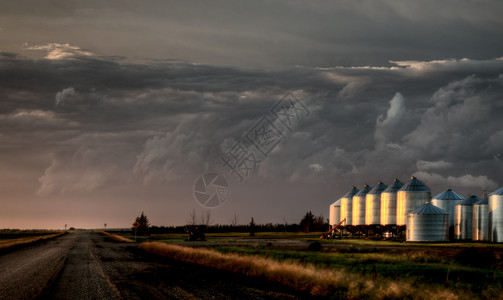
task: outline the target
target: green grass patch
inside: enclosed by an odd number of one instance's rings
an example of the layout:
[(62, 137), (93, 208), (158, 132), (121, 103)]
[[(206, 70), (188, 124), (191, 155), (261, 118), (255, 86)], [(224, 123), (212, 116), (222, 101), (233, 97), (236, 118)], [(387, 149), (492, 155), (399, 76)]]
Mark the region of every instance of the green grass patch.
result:
[(344, 270), (348, 272), (376, 278), (382, 277), (394, 280), (404, 280), (411, 283), (432, 284), (441, 284), (448, 287), (466, 290), (479, 294), (488, 289), (496, 287), (500, 290), (503, 279), (503, 271), (492, 268), (472, 266), (463, 264), (455, 260), (448, 260), (420, 255), (394, 255), (383, 253), (356, 253), (320, 252), (293, 250), (281, 250), (264, 247), (247, 247), (221, 246), (212, 248), (221, 253), (263, 257), (274, 260), (313, 265), (318, 268), (324, 268), (334, 270)]
[[(285, 233), (279, 232), (262, 232), (256, 233), (256, 235), (252, 237), (247, 232), (232, 232), (228, 233), (206, 233), (205, 235), (208, 243), (236, 243), (243, 240), (256, 240), (258, 241), (268, 239), (284, 239), (307, 240), (318, 240), (322, 233), (293, 233), (289, 232)], [(192, 243), (187, 241), (187, 233), (171, 233), (167, 234), (154, 234), (147, 236), (136, 236), (137, 242), (157, 241), (161, 242), (174, 243), (185, 242)], [(134, 232), (129, 231), (125, 232), (111, 231), (107, 231), (126, 238), (134, 240)]]

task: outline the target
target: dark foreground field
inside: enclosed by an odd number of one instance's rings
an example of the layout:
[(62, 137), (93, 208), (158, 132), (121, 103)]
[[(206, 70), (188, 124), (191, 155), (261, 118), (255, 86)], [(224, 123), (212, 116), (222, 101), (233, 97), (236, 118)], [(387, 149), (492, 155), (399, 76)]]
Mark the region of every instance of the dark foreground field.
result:
[(294, 290), (258, 279), (250, 280), (245, 277), (213, 269), (175, 261), (150, 255), (138, 249), (135, 244), (116, 243), (97, 233), (89, 232), (74, 232), (40, 244), (8, 253), (0, 256), (0, 299), (95, 299), (270, 299), (292, 299), (309, 297)]
[[(495, 244), (454, 243), (450, 244), (418, 244), (349, 239), (318, 242), (317, 235), (259, 235), (253, 239), (241, 234), (211, 235), (206, 242), (185, 242), (182, 235), (166, 235), (140, 238), (138, 243), (117, 242), (102, 234), (91, 232), (73, 232), (0, 255), (0, 299), (239, 299), (313, 299), (311, 293), (337, 299), (379, 299), (398, 298), (421, 299), (502, 299), (503, 267), (502, 263), (503, 245)], [(175, 244), (179, 246), (202, 249), (193, 253), (182, 247), (177, 255), (158, 256), (140, 249), (137, 245), (148, 239), (162, 241), (160, 245)], [(323, 281), (323, 285), (312, 285), (312, 278), (317, 282)]]
[[(348, 238), (341, 240), (319, 241), (319, 235), (262, 233), (252, 238), (244, 233), (210, 234), (205, 242), (185, 242), (180, 235), (155, 235), (141, 240), (160, 241), (164, 243), (144, 244), (144, 249), (181, 260), (192, 262), (200, 262), (205, 265), (259, 277), (265, 277), (272, 281), (277, 281), (314, 294), (337, 298), (370, 299), (406, 298), (411, 299), (496, 299), (503, 298), (503, 244), (465, 242), (461, 243), (411, 243), (405, 242)], [(189, 254), (190, 251), (164, 245), (170, 245), (202, 249)], [(232, 257), (236, 254), (240, 256), (238, 261)], [(212, 254), (203, 249), (212, 249)], [(275, 262), (283, 264), (279, 267)]]

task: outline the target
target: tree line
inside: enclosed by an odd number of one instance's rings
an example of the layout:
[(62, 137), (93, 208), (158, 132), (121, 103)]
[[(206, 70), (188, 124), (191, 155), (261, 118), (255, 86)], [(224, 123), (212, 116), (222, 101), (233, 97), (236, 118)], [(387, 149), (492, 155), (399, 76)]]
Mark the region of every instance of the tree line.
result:
[[(229, 224), (210, 224), (211, 216), (208, 212), (203, 213), (203, 217), (199, 220), (196, 217), (195, 211), (192, 211), (187, 221), (187, 225), (207, 225), (206, 232), (209, 233), (246, 232), (253, 234), (257, 232), (303, 232), (307, 233), (312, 232), (319, 232), (328, 231), (329, 227), (328, 220), (323, 217), (322, 215), (316, 216), (310, 211), (305, 214), (298, 224), (277, 223), (255, 224), (253, 217), (248, 225), (241, 225), (237, 224), (237, 218), (236, 214)], [(143, 213), (135, 219), (140, 224), (136, 230), (138, 235), (170, 233), (185, 233), (186, 226), (151, 226), (147, 216)], [(204, 221), (201, 223), (198, 221)]]

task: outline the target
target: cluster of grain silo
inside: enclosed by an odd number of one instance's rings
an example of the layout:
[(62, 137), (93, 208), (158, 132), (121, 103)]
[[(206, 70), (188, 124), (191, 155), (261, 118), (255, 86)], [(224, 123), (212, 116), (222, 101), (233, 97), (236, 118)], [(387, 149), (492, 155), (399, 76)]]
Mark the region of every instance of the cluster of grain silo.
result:
[(342, 197), (330, 205), (330, 224), (333, 228), (342, 222), (342, 226), (348, 234), (359, 235), (377, 234), (391, 236), (404, 232), (407, 241), (436, 241), (463, 240), (503, 242), (503, 188), (498, 189), (482, 200), (474, 196), (466, 198), (451, 189), (446, 190), (432, 198), (430, 190), (425, 184), (413, 176), (408, 183), (402, 184), (397, 178), (389, 187), (380, 180), (374, 188), (366, 184), (359, 190), (354, 186)]

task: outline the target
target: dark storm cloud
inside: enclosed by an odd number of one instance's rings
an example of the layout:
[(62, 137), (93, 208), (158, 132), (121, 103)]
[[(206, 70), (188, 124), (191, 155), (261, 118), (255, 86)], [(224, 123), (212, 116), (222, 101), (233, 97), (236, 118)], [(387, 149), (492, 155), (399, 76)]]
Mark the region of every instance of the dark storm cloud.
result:
[(442, 1), (417, 1), (405, 3), (401, 1), (274, 1), (151, 1), (141, 6), (135, 1), (122, 1), (120, 7), (113, 1), (54, 1), (49, 4), (36, 1), (23, 1), (25, 5), (3, 3), (0, 10), (2, 34), (0, 41), (5, 51), (22, 44), (70, 43), (108, 55), (142, 58), (174, 58), (214, 65), (237, 66), (251, 68), (283, 69), (298, 65), (313, 67), (367, 65), (378, 66), (389, 65), (388, 60), (408, 60), (413, 59), (425, 61), (449, 58), (489, 59), (500, 56), (503, 48), (501, 12), (503, 8), (501, 1)]
[[(500, 119), (502, 113), (503, 51), (503, 1), (397, 1), (266, 1), (143, 1), (49, 1), (26, 0), (0, 3), (0, 180), (0, 194), (6, 198), (0, 217), (0, 226), (16, 220), (15, 212), (27, 219), (39, 217), (25, 214), (28, 205), (35, 215), (39, 210), (63, 211), (71, 218), (79, 215), (63, 204), (69, 201), (91, 213), (109, 204), (108, 216), (119, 207), (131, 213), (140, 206), (155, 210), (154, 223), (166, 225), (164, 212), (172, 213), (171, 225), (183, 223), (183, 215), (195, 205), (191, 191), (196, 177), (208, 170), (223, 171), (231, 182), (235, 179), (221, 164), (219, 155), (247, 132), (287, 91), (302, 100), (311, 113), (260, 163), (257, 172), (244, 185), (233, 184), (230, 201), (216, 211), (257, 217), (256, 221), (275, 222), (281, 214), (296, 223), (307, 209), (321, 213), (352, 185), (371, 184), (380, 179), (388, 183), (397, 176), (403, 181), (415, 173), (435, 192), (451, 187), (462, 193), (480, 193), (481, 188), (492, 189), (503, 184), (501, 172), (503, 136)], [(285, 213), (285, 203), (292, 209)], [(59, 219), (52, 214), (45, 219)]]
[(237, 138), (243, 135), (285, 93), (292, 92), (307, 105), (312, 114), (259, 165), (258, 177), (295, 182), (323, 182), (328, 186), (337, 181), (340, 194), (348, 185), (400, 177), (404, 179), (415, 173), (434, 189), (442, 189), (459, 183), (461, 191), (466, 192), (485, 188), (492, 189), (503, 183), (500, 171), (503, 136), (499, 117), (503, 112), (501, 103), (503, 60), (447, 60), (427, 62), (414, 61), (394, 62), (392, 67), (375, 67), (297, 68), (280, 71), (249, 71), (180, 62), (151, 62), (142, 64), (73, 51), (67, 56), (63, 50), (54, 59), (32, 59), (10, 56), (1, 59), (0, 77), (2, 81), (0, 118), (3, 154), (21, 159), (35, 153), (49, 162), (40, 170), (38, 195), (85, 193), (136, 182), (146, 185), (157, 185), (182, 179), (191, 180), (202, 172), (220, 167), (219, 155)]

